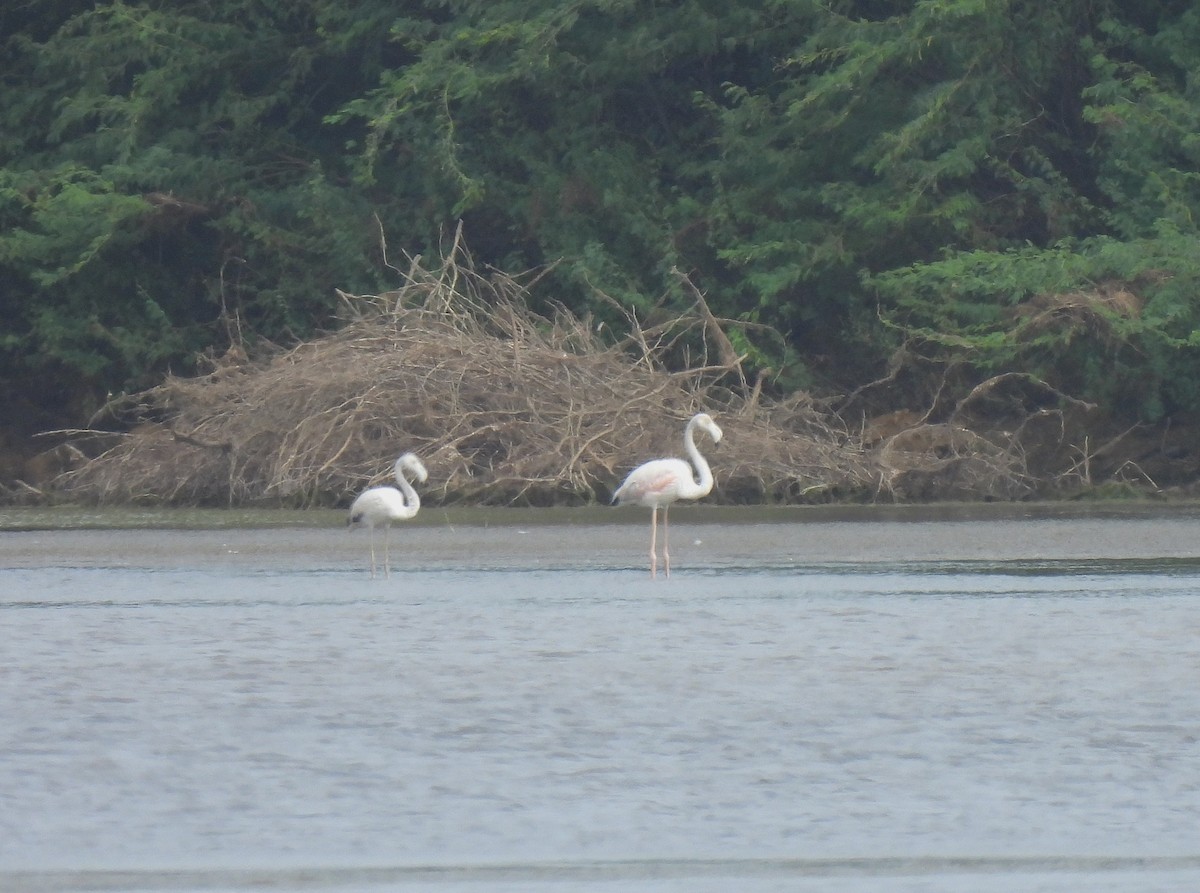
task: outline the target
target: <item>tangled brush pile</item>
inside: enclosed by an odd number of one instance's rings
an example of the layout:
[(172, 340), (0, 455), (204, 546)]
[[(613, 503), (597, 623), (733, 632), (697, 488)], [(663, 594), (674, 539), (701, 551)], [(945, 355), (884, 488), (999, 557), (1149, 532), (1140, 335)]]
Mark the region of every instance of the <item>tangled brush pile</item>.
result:
[[(614, 343), (591, 323), (559, 308), (545, 316), (529, 309), (526, 284), (511, 276), (476, 270), (458, 244), (433, 272), (413, 260), (401, 289), (375, 296), (342, 295), (347, 323), (336, 332), (257, 362), (226, 357), (195, 379), (173, 377), (121, 405), (128, 433), (99, 435), (117, 441), (56, 481), (56, 490), (70, 498), (100, 503), (342, 505), (362, 488), (385, 481), (396, 455), (409, 449), (422, 457), (431, 473), (422, 498), (443, 503), (550, 505), (606, 500), (629, 467), (655, 455), (677, 454), (684, 421), (699, 409), (716, 415), (728, 436), (713, 456), (719, 501), (823, 501), (831, 491), (870, 491), (875, 479), (861, 450), (803, 394), (772, 404), (746, 383), (736, 357), (710, 364), (707, 345), (725, 337), (698, 293), (698, 310), (647, 329), (630, 316), (630, 334)], [(679, 364), (683, 344), (691, 345), (695, 362)]]

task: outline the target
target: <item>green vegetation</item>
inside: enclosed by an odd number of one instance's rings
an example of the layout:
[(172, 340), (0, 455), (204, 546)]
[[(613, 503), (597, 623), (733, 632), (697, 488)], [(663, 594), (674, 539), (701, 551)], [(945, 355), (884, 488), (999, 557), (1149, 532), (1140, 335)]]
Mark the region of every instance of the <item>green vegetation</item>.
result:
[(459, 219), (476, 260), (513, 272), (553, 263), (537, 295), (601, 320), (686, 307), (694, 298), (672, 269), (686, 271), (752, 364), (773, 370), (772, 387), (850, 386), (881, 375), (899, 347), (982, 376), (1016, 368), (1134, 420), (1200, 409), (1200, 244), (1200, 11), (1191, 0), (782, 0), (643, 2), (636, 0), (356, 0), (199, 0), (93, 3), (80, 0), (29, 0), (0, 12), (0, 375), (8, 399), (33, 392), (82, 413), (111, 393), (155, 384), (167, 370), (187, 373), (200, 355), (263, 340), (285, 344), (334, 325), (335, 289), (375, 293), (400, 285), (401, 250), (431, 256)]

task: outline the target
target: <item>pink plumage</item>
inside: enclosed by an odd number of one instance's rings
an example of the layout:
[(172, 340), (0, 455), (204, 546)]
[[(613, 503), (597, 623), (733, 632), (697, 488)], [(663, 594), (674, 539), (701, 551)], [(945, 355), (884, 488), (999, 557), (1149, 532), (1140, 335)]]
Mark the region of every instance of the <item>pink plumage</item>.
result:
[(651, 578), (656, 577), (657, 565), (656, 542), (658, 508), (663, 508), (663, 560), (665, 576), (670, 577), (668, 510), (671, 504), (680, 499), (698, 499), (712, 491), (713, 479), (710, 467), (695, 445), (694, 434), (697, 428), (707, 432), (715, 444), (721, 440), (722, 431), (708, 413), (698, 413), (687, 423), (684, 435), (685, 450), (695, 468), (698, 480), (693, 475), (693, 466), (678, 458), (664, 458), (649, 461), (632, 470), (613, 496), (613, 503), (630, 503), (652, 508), (650, 559)]

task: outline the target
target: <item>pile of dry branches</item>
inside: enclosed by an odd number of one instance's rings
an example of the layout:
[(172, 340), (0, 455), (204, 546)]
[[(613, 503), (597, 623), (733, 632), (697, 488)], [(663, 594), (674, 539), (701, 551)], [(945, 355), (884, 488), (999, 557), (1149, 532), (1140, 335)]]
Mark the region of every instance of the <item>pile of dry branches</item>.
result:
[[(546, 505), (606, 500), (632, 465), (656, 455), (679, 454), (682, 426), (694, 411), (709, 410), (724, 428), (726, 439), (710, 452), (717, 482), (716, 499), (731, 502), (819, 501), (835, 493), (869, 493), (879, 481), (862, 449), (802, 394), (778, 404), (761, 400), (759, 381), (748, 385), (740, 363), (699, 291), (694, 311), (650, 328), (629, 317), (629, 334), (617, 343), (602, 338), (595, 325), (560, 308), (546, 315), (532, 312), (526, 299), (531, 280), (476, 269), (457, 241), (436, 271), (411, 260), (400, 289), (376, 296), (342, 295), (347, 324), (335, 333), (257, 362), (227, 355), (200, 378), (172, 378), (124, 403), (125, 418), (137, 424), (88, 461), (58, 478), (56, 488), (71, 498), (107, 503), (340, 505), (366, 486), (384, 482), (398, 453), (413, 450), (431, 470), (422, 494), (431, 501)], [(693, 361), (678, 367), (685, 344)]]
[[(198, 378), (174, 378), (110, 407), (124, 423), (124, 432), (81, 431), (60, 447), (83, 459), (54, 480), (50, 495), (29, 487), (36, 495), (100, 503), (342, 505), (367, 486), (387, 481), (396, 455), (411, 450), (421, 456), (431, 473), (422, 495), (437, 503), (552, 505), (606, 501), (629, 469), (650, 457), (680, 454), (682, 425), (698, 410), (712, 412), (726, 433), (720, 446), (704, 445), (717, 478), (713, 501), (795, 503), (840, 499), (900, 501), (1019, 499), (1089, 487), (1107, 468), (1149, 479), (1138, 440), (1125, 431), (1092, 446), (1088, 429), (1095, 409), (1024, 373), (1005, 373), (974, 383), (950, 369), (927, 375), (905, 354), (886, 378), (864, 385), (844, 400), (840, 417), (799, 392), (779, 402), (762, 396), (763, 375), (750, 382), (725, 330), (686, 275), (676, 274), (695, 299), (690, 311), (650, 324), (623, 312), (627, 333), (614, 341), (611, 330), (559, 308), (537, 314), (528, 299), (536, 277), (477, 270), (457, 237), (438, 268), (430, 270), (410, 258), (397, 290), (367, 297), (341, 293), (345, 322), (338, 332), (256, 361), (232, 350)], [(935, 390), (902, 402), (903, 376), (914, 375)], [(882, 411), (898, 404), (925, 404), (925, 409)], [(859, 418), (849, 431), (840, 419)]]

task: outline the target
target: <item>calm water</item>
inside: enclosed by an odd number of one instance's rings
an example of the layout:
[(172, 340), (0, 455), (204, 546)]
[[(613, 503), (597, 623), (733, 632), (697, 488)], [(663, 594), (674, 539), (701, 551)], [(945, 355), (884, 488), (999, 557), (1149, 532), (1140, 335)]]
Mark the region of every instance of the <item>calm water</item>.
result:
[(345, 533), (332, 515), (286, 528), (154, 529), (178, 516), (147, 516), (140, 529), (26, 530), (19, 513), (0, 517), (0, 678), (0, 890), (127, 890), (512, 891), (534, 889), (605, 891), (1196, 891), (1200, 878), (1200, 519), (1184, 512), (1136, 517), (850, 516), (681, 513), (673, 526), (674, 576), (652, 583), (641, 563), (648, 532), (639, 513), (428, 514), (393, 535), (393, 578), (368, 578), (366, 532)]

